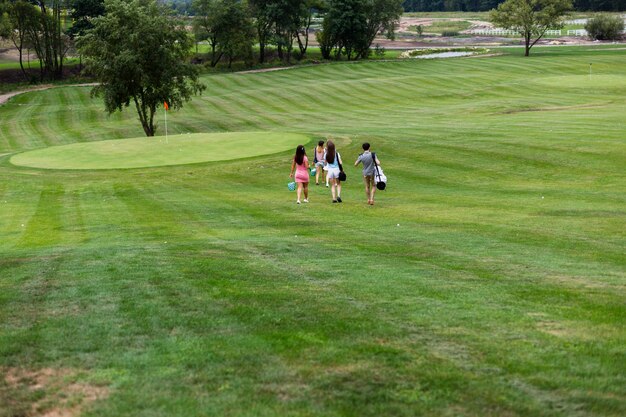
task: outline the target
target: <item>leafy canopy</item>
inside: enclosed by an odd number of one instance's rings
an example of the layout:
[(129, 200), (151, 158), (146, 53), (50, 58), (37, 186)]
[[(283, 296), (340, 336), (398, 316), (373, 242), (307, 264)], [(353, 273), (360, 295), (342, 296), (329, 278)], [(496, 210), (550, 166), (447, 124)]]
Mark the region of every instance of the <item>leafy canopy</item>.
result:
[(571, 0), (507, 0), (490, 12), (490, 20), (496, 26), (517, 31), (524, 37), (526, 50), (524, 55), (528, 56), (530, 50), (543, 36), (547, 30), (563, 28), (564, 18), (567, 12), (572, 9), (572, 4)]
[(153, 0), (105, 0), (106, 15), (94, 19), (94, 27), (79, 39), (79, 48), (86, 60), (87, 71), (93, 74), (100, 84), (93, 89), (92, 94), (103, 97), (106, 110), (110, 113), (121, 110), (134, 102), (143, 128), (147, 136), (153, 136), (155, 132), (154, 117), (156, 110), (166, 101), (172, 109), (180, 108), (193, 94), (201, 92), (205, 87), (198, 81), (198, 70), (189, 63), (189, 57), (193, 44), (193, 40), (184, 28), (178, 26), (170, 16), (170, 11)]
[(621, 16), (617, 16), (604, 14), (600, 14), (589, 20), (585, 26), (585, 28), (592, 39), (601, 40), (618, 40), (622, 37), (622, 33), (624, 29), (624, 21)]

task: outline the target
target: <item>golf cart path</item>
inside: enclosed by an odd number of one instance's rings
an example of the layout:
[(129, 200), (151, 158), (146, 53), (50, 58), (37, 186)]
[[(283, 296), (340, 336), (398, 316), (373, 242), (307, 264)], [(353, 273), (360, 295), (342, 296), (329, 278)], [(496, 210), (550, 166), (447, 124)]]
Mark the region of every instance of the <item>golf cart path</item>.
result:
[(5, 104), (11, 98), (20, 94), (36, 91), (40, 91), (49, 89), (53, 88), (70, 87), (77, 87), (94, 86), (98, 83), (85, 83), (83, 84), (78, 84), (56, 85), (43, 85), (26, 89), (25, 90), (15, 91), (3, 94), (0, 94), (0, 105)]

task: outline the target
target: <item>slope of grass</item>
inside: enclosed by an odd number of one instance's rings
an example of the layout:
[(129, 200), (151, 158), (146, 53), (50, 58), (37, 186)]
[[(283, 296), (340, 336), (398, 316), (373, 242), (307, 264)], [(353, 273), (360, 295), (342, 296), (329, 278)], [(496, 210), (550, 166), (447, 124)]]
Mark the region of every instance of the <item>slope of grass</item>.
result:
[(9, 161), (14, 165), (38, 168), (55, 169), (121, 169), (190, 164), (247, 158), (295, 149), (299, 144), (307, 144), (311, 138), (301, 134), (274, 132), (233, 132), (229, 133), (176, 135), (172, 136), (148, 137), (71, 144), (30, 151), (13, 156)]
[[(141, 136), (141, 128), (132, 113), (104, 116), (101, 103), (89, 99), (89, 88), (62, 88), (17, 96), (0, 110), (0, 161), (0, 372), (54, 370), (88, 386), (107, 387), (108, 396), (84, 406), (86, 416), (169, 416), (413, 416), (417, 415), (618, 416), (626, 414), (625, 354), (626, 210), (625, 69), (623, 51), (543, 47), (524, 59), (516, 49), (511, 55), (475, 59), (337, 64), (266, 73), (206, 76), (207, 92), (167, 119), (170, 132), (295, 132), (336, 140), (348, 173), (341, 204), (331, 204), (328, 188), (312, 185), (309, 205), (295, 205), (295, 195), (286, 190), (292, 152), (195, 165), (114, 171), (49, 171), (9, 165), (10, 153), (54, 145)], [(33, 404), (42, 411), (63, 403), (49, 386), (32, 389), (0, 377), (0, 417), (31, 413)], [(388, 191), (378, 193), (376, 206), (366, 205), (358, 168), (350, 167), (364, 140), (372, 143), (389, 178)]]

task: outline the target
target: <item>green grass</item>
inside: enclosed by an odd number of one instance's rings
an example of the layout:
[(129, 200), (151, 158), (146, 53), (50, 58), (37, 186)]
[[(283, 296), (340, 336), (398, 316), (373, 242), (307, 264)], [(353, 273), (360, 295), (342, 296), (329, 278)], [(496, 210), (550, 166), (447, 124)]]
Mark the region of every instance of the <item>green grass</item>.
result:
[[(142, 136), (141, 128), (132, 111), (107, 117), (100, 102), (89, 98), (89, 88), (68, 87), (17, 96), (0, 109), (0, 159), (0, 369), (25, 373), (54, 369), (62, 383), (106, 388), (109, 394), (97, 402), (82, 401), (86, 416), (502, 416), (621, 416), (626, 414), (625, 353), (626, 216), (625, 125), (626, 61), (621, 49), (535, 48), (527, 59), (518, 48), (497, 57), (425, 61), (341, 63), (266, 73), (206, 76), (207, 92), (167, 119), (170, 134), (225, 132), (292, 132), (335, 139), (348, 173), (340, 204), (331, 204), (328, 188), (312, 185), (309, 205), (295, 205), (295, 194), (286, 190), (292, 150), (239, 160), (133, 170), (53, 171), (10, 165), (10, 154), (49, 146)], [(33, 404), (43, 410), (64, 403), (54, 388), (0, 379), (0, 417), (28, 414)], [(371, 208), (363, 195), (360, 169), (351, 167), (363, 141), (371, 142), (390, 180)]]
[(153, 137), (145, 137), (120, 140), (109, 140), (50, 147), (18, 154), (9, 159), (13, 165), (51, 169), (122, 169), (191, 164), (247, 158), (295, 149), (299, 144), (307, 144), (311, 138), (301, 134), (274, 132), (232, 132), (234, 133), (193, 134)]
[[(15, 60), (3, 59), (0, 62), (0, 70), (5, 70), (10, 69), (14, 70), (16, 69), (20, 69), (19, 61)], [(39, 62), (35, 59), (31, 59), (29, 63), (24, 56), (23, 64), (25, 69), (39, 70)], [(70, 57), (63, 60), (64, 66), (73, 65), (77, 65), (79, 62), (79, 58), (75, 57)]]

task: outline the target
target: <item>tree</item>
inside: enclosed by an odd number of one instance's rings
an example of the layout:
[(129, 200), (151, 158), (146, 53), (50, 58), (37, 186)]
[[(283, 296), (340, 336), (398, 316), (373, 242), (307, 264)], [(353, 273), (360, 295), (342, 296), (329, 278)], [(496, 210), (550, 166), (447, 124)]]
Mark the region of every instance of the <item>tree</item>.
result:
[(93, 28), (93, 24), (92, 22), (94, 18), (104, 15), (105, 11), (104, 0), (71, 0), (71, 5), (72, 9), (70, 15), (73, 20), (73, 24), (67, 31), (68, 35), (73, 39), (77, 36), (81, 36), (88, 30)]
[(193, 40), (183, 27), (179, 27), (169, 15), (169, 9), (157, 4), (154, 0), (105, 0), (106, 14), (94, 20), (94, 28), (78, 40), (78, 47), (85, 58), (87, 71), (93, 74), (100, 84), (92, 90), (92, 96), (103, 96), (106, 110), (110, 113), (120, 110), (134, 102), (142, 126), (147, 136), (155, 136), (154, 113), (166, 101), (172, 109), (182, 108), (183, 103), (190, 100), (192, 95), (201, 92), (205, 87), (198, 81), (198, 71), (189, 61)]
[(616, 40), (621, 39), (624, 28), (624, 21), (621, 16), (614, 16), (605, 14), (601, 14), (589, 20), (585, 26), (585, 28), (592, 39), (601, 40)]
[(37, 10), (33, 5), (21, 0), (10, 3), (8, 2), (3, 4), (3, 8), (0, 37), (2, 37), (10, 39), (18, 51), (20, 68), (26, 80), (28, 75), (24, 67), (23, 62), (24, 49), (28, 47), (30, 37), (33, 32), (33, 28), (37, 27), (39, 20)]
[(364, 2), (366, 9), (366, 32), (365, 36), (366, 43), (366, 47), (358, 51), (358, 57), (366, 58), (369, 54), (370, 48), (375, 38), (378, 33), (384, 33), (388, 39), (394, 39), (395, 34), (395, 30), (403, 12), (402, 5), (402, 0), (369, 0)]
[(195, 0), (193, 4), (196, 15), (194, 22), (195, 33), (198, 39), (207, 39), (211, 48), (211, 66), (215, 67), (225, 54), (229, 61), (229, 68), (232, 60), (238, 57), (247, 58), (251, 53), (254, 36), (252, 24), (247, 8), (240, 0)]
[(259, 63), (265, 63), (265, 53), (267, 44), (269, 43), (274, 23), (273, 16), (273, 0), (249, 0), (248, 2), (251, 13), (254, 19), (254, 24), (257, 34), (257, 39), (259, 43)]
[(22, 57), (25, 48), (32, 48), (38, 57), (40, 66), (40, 79), (50, 78), (59, 79), (63, 76), (63, 61), (68, 49), (68, 43), (67, 38), (61, 29), (64, 11), (62, 0), (41, 0), (35, 1), (15, 0), (3, 2), (8, 20), (4, 20), (4, 26), (9, 25), (10, 38), (18, 50), (20, 57), (20, 64), (23, 74), (27, 75), (23, 65)]
[(296, 38), (300, 52), (300, 59), (304, 57), (308, 48), (309, 40), (308, 36), (313, 19), (313, 16), (316, 11), (322, 11), (325, 7), (325, 0), (305, 0), (304, 5), (304, 11), (305, 11), (301, 17), (300, 27), (296, 32)]
[[(70, 15), (73, 21), (72, 25), (66, 32), (70, 39), (74, 41), (79, 37), (85, 34), (89, 30), (93, 28), (93, 24), (92, 22), (94, 18), (104, 15), (105, 11), (104, 0), (71, 0), (71, 7), (72, 9)], [(82, 67), (82, 57), (81, 55), (79, 67)]]
[(382, 32), (392, 39), (397, 24), (402, 13), (401, 0), (330, 0), (328, 11), (325, 15), (321, 31), (316, 34), (323, 56), (328, 59), (332, 50), (335, 54), (335, 59), (339, 59), (343, 53), (348, 59), (356, 59), (365, 58), (369, 55), (371, 46), (376, 36)]
[(517, 31), (521, 34), (524, 39), (525, 45), (525, 56), (529, 56), (530, 50), (544, 35), (547, 30), (552, 29), (559, 29), (563, 27), (565, 14), (572, 9), (572, 5), (571, 0), (507, 0), (490, 12), (490, 20), (496, 26)]
[(63, 24), (62, 20), (64, 11), (63, 6), (63, 0), (37, 0), (32, 2), (38, 7), (40, 20), (38, 27), (33, 27), (30, 40), (40, 61), (41, 75), (42, 80), (47, 77), (57, 79), (61, 79), (63, 75), (63, 60), (68, 50), (69, 44), (67, 37), (62, 30)]

